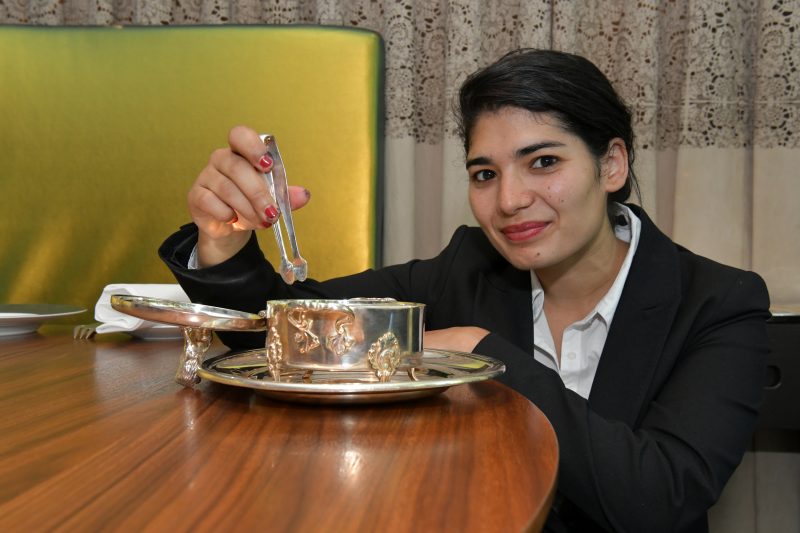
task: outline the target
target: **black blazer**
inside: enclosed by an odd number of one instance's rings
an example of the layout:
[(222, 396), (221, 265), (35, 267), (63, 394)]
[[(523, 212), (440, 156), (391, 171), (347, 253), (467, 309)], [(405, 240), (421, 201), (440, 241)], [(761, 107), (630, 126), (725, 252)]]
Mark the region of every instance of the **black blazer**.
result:
[[(474, 350), (504, 361), (508, 371), (498, 379), (525, 395), (547, 415), (557, 434), (560, 450), (558, 494), (546, 528), (552, 531), (708, 531), (706, 513), (739, 463), (754, 429), (760, 404), (768, 344), (765, 325), (769, 306), (767, 289), (759, 276), (699, 257), (672, 242), (660, 232), (641, 209), (631, 206), (642, 221), (642, 234), (606, 342), (588, 401), (566, 388), (557, 373), (534, 361), (530, 272), (516, 270), (497, 253), (478, 228), (460, 227), (439, 256), (323, 282), (312, 281), (286, 286), (264, 258), (254, 238), (235, 258), (211, 268), (189, 271), (184, 266), (196, 241), (196, 228), (189, 224), (165, 241), (159, 252), (193, 301), (254, 312), (264, 309), (266, 299), (299, 298), (388, 297), (426, 303), (425, 320), (428, 330), (463, 325), (481, 326), (491, 332)], [(236, 333), (219, 335), (232, 348), (264, 346), (263, 334)]]

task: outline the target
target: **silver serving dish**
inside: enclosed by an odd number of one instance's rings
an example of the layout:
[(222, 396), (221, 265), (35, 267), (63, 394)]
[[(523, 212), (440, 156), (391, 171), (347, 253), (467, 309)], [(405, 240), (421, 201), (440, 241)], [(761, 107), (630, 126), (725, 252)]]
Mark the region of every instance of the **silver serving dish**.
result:
[(221, 355), (205, 360), (198, 372), (203, 379), (227, 385), (249, 388), (270, 398), (285, 401), (321, 404), (357, 404), (395, 402), (420, 398), (438, 394), (453, 386), (485, 380), (498, 376), (505, 371), (505, 364), (492, 358), (479, 355), (428, 349), (422, 353), (417, 366), (396, 372), (390, 379), (381, 381), (372, 371), (320, 371), (296, 369), (283, 371), (279, 382), (271, 374), (267, 351), (262, 349), (234, 354)]
[(410, 371), (419, 366), (422, 356), (423, 304), (400, 302), (390, 299), (359, 298), (347, 300), (279, 300), (267, 302), (266, 307), (259, 315), (206, 305), (180, 302), (141, 296), (111, 295), (111, 305), (115, 310), (150, 321), (181, 326), (184, 338), (184, 348), (175, 377), (178, 383), (191, 388), (199, 381), (198, 370), (211, 343), (213, 331), (267, 331), (265, 338), (265, 358), (270, 370), (269, 377), (279, 382), (294, 371), (317, 371), (367, 373), (379, 381), (388, 382), (400, 370)]
[(347, 372), (371, 372), (380, 381), (389, 381), (398, 370), (412, 368), (419, 365), (421, 360), (424, 304), (401, 302), (390, 299), (357, 298), (346, 300), (279, 300), (267, 302), (265, 314), (267, 321), (266, 356), (271, 375), (278, 382), (285, 370), (316, 370)]
[[(440, 393), (452, 386), (493, 378), (505, 371), (504, 363), (485, 356), (436, 350), (422, 350), (423, 305), (383, 299), (321, 300), (289, 300), (268, 302), (267, 309), (259, 315), (210, 306), (128, 295), (112, 295), (111, 302), (113, 309), (147, 320), (182, 326), (185, 340), (184, 349), (175, 380), (187, 387), (193, 387), (201, 378), (223, 384), (249, 388), (275, 399), (309, 403), (376, 403), (415, 399)], [(202, 361), (212, 340), (212, 331), (265, 331), (270, 320), (266, 348), (235, 354), (225, 354)], [(279, 348), (282, 357), (275, 358)]]

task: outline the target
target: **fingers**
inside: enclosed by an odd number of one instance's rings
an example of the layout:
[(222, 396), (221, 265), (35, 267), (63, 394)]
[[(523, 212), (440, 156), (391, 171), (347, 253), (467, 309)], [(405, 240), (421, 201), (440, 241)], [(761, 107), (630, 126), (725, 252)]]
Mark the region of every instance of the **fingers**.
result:
[(249, 162), (253, 168), (257, 169), (261, 172), (268, 172), (272, 165), (272, 161), (267, 152), (267, 147), (261, 140), (258, 133), (250, 128), (240, 125), (233, 128), (229, 131), (228, 142), (230, 147), (233, 152), (239, 155)]
[(255, 226), (269, 227), (278, 219), (279, 211), (274, 200), (271, 196), (262, 172), (257, 170), (244, 158), (228, 149), (223, 149), (213, 152), (210, 162), (213, 171), (206, 174), (202, 184), (207, 187), (215, 193), (242, 217), (246, 219)]
[[(213, 151), (207, 165), (199, 175), (188, 194), (189, 209), (193, 219), (203, 233), (216, 237), (226, 237), (236, 230), (248, 230), (271, 226), (280, 216), (277, 204), (271, 196), (263, 173), (271, 170), (273, 162), (269, 158), (265, 147), (255, 130), (238, 125), (229, 132), (230, 147)], [(289, 192), (291, 209), (299, 209), (308, 203), (311, 193), (300, 186), (289, 186)]]
[(207, 167), (200, 175), (189, 193), (189, 202), (190, 210), (194, 212), (198, 211), (217, 222), (229, 222), (236, 221), (242, 229), (252, 229), (262, 226), (266, 221), (263, 214), (257, 212), (250, 200), (234, 182), (213, 167)]
[[(213, 219), (215, 224), (222, 223), (234, 225), (234, 229), (247, 230), (268, 226), (267, 221), (260, 221), (258, 213), (253, 211), (251, 206), (243, 194), (232, 191), (225, 195), (228, 199), (223, 202), (218, 191), (225, 188), (225, 184), (211, 184), (207, 187), (205, 179), (198, 179), (197, 183), (189, 192), (189, 205), (194, 214), (193, 218), (199, 226), (198, 219), (206, 217)], [(289, 186), (290, 202), (293, 210), (299, 209), (305, 206), (310, 199), (311, 192), (300, 186)], [(224, 179), (221, 175), (217, 179)], [(218, 230), (213, 233), (219, 234)]]
[[(265, 212), (267, 222), (273, 222), (280, 215), (276, 204), (267, 191), (267, 187), (260, 174), (271, 170), (273, 162), (267, 152), (267, 148), (256, 131), (248, 127), (240, 125), (230, 129), (228, 140), (231, 152), (243, 158), (230, 167), (226, 167), (226, 163), (232, 163), (228, 158), (222, 158), (218, 167), (221, 173), (232, 178), (250, 200), (257, 212)], [(292, 210), (298, 209), (306, 205), (310, 198), (310, 192), (302, 187), (289, 186), (290, 203)], [(252, 178), (248, 178), (246, 174), (254, 174), (247, 169), (234, 167), (241, 167), (241, 160), (247, 161), (259, 176), (257, 182)]]

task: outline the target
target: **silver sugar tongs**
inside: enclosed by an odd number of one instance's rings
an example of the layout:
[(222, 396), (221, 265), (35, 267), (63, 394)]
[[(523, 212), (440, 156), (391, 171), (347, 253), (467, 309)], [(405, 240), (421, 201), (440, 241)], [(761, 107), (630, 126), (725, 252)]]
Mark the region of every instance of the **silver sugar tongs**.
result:
[(281, 257), (280, 274), (285, 283), (291, 284), (295, 281), (304, 281), (307, 276), (307, 262), (300, 254), (294, 229), (285, 168), (274, 136), (270, 134), (263, 134), (259, 136), (267, 147), (267, 152), (273, 161), (273, 165), (271, 171), (264, 174), (272, 195), (276, 201), (285, 225), (293, 256), (292, 261), (288, 259), (281, 229), (280, 219), (273, 224), (273, 229)]

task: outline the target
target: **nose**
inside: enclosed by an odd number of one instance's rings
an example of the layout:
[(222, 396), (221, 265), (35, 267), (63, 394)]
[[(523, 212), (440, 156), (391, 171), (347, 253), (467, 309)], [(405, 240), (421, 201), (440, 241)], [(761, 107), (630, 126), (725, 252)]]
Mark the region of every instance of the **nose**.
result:
[(529, 207), (535, 200), (536, 194), (531, 185), (521, 176), (514, 172), (509, 173), (505, 173), (500, 177), (497, 195), (497, 206), (499, 211), (506, 215), (512, 215), (523, 209)]

